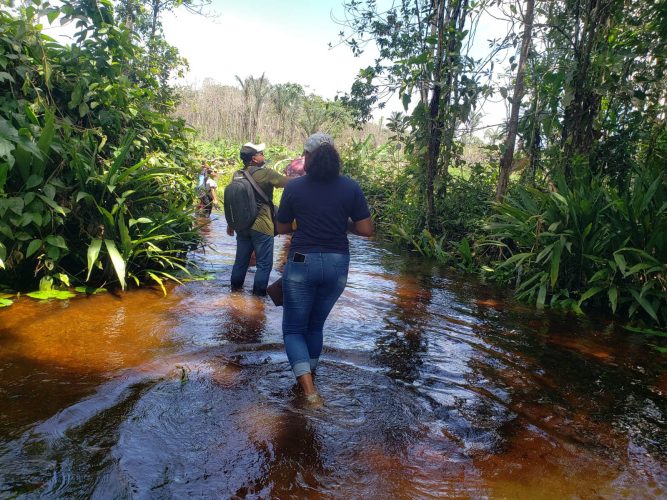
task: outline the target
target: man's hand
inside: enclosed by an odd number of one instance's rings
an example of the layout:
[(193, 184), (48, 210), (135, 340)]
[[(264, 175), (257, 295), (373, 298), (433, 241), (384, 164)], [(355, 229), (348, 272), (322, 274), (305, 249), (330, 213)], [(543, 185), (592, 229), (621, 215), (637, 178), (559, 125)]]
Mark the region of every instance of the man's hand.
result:
[(234, 236), (235, 232), (233, 228), (231, 226), (227, 226), (227, 227), (226, 231), (229, 236)]

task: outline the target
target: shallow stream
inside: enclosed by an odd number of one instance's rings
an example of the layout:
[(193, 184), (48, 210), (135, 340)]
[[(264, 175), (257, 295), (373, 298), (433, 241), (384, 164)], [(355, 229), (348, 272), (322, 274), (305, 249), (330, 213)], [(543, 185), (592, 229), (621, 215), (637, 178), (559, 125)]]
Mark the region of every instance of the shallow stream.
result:
[[(224, 218), (215, 215), (207, 231), (208, 248), (194, 257), (214, 278), (173, 287), (167, 297), (152, 289), (41, 303), (25, 298), (0, 311), (0, 497), (81, 498), (183, 498), (187, 497), (314, 498), (535, 498), (658, 497), (667, 495), (667, 358), (650, 348), (650, 339), (621, 331), (601, 321), (539, 311), (513, 301), (510, 293), (358, 237), (352, 240), (352, 262), (348, 286), (325, 326), (325, 350), (316, 381), (326, 403), (320, 408), (307, 408), (297, 390), (281, 343), (281, 309), (251, 295), (252, 276), (247, 280), (245, 293), (230, 293), (228, 282), (234, 253), (234, 240), (225, 234)], [(276, 239), (276, 260), (281, 260), (285, 239)]]

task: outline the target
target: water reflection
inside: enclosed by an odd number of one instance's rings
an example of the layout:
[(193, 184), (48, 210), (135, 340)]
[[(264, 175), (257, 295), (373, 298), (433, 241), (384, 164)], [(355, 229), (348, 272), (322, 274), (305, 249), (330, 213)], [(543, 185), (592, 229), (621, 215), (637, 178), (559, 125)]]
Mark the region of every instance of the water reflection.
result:
[(218, 307), (224, 308), (224, 318), (221, 324), (220, 333), (220, 339), (235, 343), (255, 343), (260, 342), (265, 328), (266, 320), (266, 301), (262, 298), (242, 292), (234, 292), (228, 294)]
[(424, 330), (426, 326), (425, 320), (428, 316), (428, 310), (431, 300), (430, 288), (424, 286), (425, 279), (414, 266), (403, 265), (397, 275), (388, 277), (394, 282), (394, 291), (390, 301), (392, 306), (387, 311), (384, 318), (385, 326), (382, 332), (377, 338), (375, 342), (377, 349), (375, 355), (378, 362), (388, 367), (390, 376), (408, 382), (412, 382), (418, 378), (424, 355), (427, 350), (427, 340)]
[[(254, 495), (282, 498), (292, 496), (304, 497), (316, 494), (321, 488), (320, 480), (323, 479), (324, 467), (320, 455), (322, 446), (313, 423), (304, 412), (284, 409), (281, 413), (266, 413), (266, 408), (257, 407), (247, 413), (245, 417), (252, 420), (251, 438), (264, 456), (266, 465), (261, 476), (252, 483), (238, 489), (233, 496), (243, 497)], [(291, 403), (296, 409), (299, 405), (301, 398), (295, 398)]]

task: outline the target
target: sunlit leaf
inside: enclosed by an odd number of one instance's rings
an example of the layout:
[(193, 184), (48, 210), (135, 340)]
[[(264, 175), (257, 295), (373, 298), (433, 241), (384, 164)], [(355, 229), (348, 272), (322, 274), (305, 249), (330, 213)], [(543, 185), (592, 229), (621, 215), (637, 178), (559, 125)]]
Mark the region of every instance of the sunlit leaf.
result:
[(32, 255), (40, 248), (42, 244), (42, 240), (40, 239), (36, 239), (32, 241), (31, 241), (26, 251), (26, 257), (30, 257)]
[(84, 293), (88, 295), (93, 295), (107, 292), (107, 288), (100, 288), (90, 287), (80, 286), (75, 288), (75, 291), (80, 293)]
[(93, 239), (87, 250), (87, 254), (88, 272), (86, 277), (86, 281), (90, 280), (90, 276), (94, 265), (98, 258), (101, 247), (102, 241), (101, 239)]
[(41, 300), (54, 299), (63, 300), (71, 298), (77, 296), (73, 292), (61, 290), (46, 290), (42, 291), (39, 291), (27, 293), (26, 295), (32, 298)]
[(51, 25), (57, 18), (60, 14), (59, 10), (55, 8), (50, 8), (52, 9), (48, 9), (47, 16), (48, 20)]
[(125, 282), (126, 272), (126, 268), (125, 263), (113, 240), (104, 239), (104, 242), (119, 280), (122, 289), (125, 290), (126, 286), (126, 280)]
[(39, 286), (39, 291), (51, 291), (53, 286), (53, 278), (50, 276), (45, 276), (40, 279)]
[(137, 219), (131, 219), (130, 218), (129, 223), (130, 228), (136, 224), (148, 224), (154, 222), (150, 219), (145, 217), (141, 217)]
[(163, 294), (166, 298), (167, 292), (165, 287), (163, 283), (163, 280), (153, 273), (151, 272), (146, 273), (161, 287)]

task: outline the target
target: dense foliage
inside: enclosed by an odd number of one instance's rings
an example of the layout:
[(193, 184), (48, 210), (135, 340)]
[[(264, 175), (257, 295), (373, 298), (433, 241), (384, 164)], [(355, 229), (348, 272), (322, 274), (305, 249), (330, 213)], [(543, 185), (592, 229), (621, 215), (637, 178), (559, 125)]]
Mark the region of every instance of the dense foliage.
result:
[[(388, 125), (405, 155), (400, 171), (384, 166), (384, 180), (370, 182), (383, 204), (381, 226), (426, 255), (470, 269), (478, 269), (491, 279), (516, 285), (518, 297), (542, 306), (547, 304), (579, 311), (594, 305), (643, 325), (667, 327), (667, 249), (665, 245), (667, 202), (666, 152), (667, 128), (667, 2), (596, 0), (505, 1), (415, 0), (386, 5), (373, 1), (346, 1), (343, 39), (356, 54), (373, 41), (380, 52), (375, 64), (361, 70), (346, 102), (355, 107), (362, 121), (385, 94), (399, 92), (409, 114), (395, 114)], [(475, 108), (492, 92), (512, 103), (503, 144), (488, 161), (467, 161), (463, 148), (478, 116)], [(479, 25), (485, 17), (507, 18), (509, 32), (490, 41), (487, 55), (471, 55)], [(504, 81), (495, 78), (493, 65), (509, 55)]]
[[(113, 5), (107, 0), (95, 2), (63, 2), (58, 7), (36, 0), (19, 10), (0, 9), (0, 81), (3, 91), (0, 97), (0, 285), (12, 289), (34, 289), (40, 279), (43, 288), (56, 280), (66, 284), (85, 283), (91, 287), (114, 282), (125, 288), (128, 278), (137, 283), (147, 280), (158, 283), (184, 269), (184, 253), (198, 238), (191, 215), (193, 196), (189, 147), (184, 122), (167, 116), (174, 103), (172, 94), (159, 80), (171, 63), (149, 53), (148, 45), (128, 27), (115, 19)], [(41, 21), (76, 24), (75, 42), (66, 46), (41, 33)]]
[[(495, 276), (516, 279), (518, 296), (543, 306), (548, 299), (550, 304), (579, 310), (584, 303), (595, 303), (631, 318), (645, 315), (658, 324), (667, 325), (667, 306), (665, 299), (667, 248), (667, 185), (664, 178), (664, 166), (667, 159), (667, 135), (659, 146), (655, 162), (638, 168), (629, 174), (631, 189), (623, 190), (604, 185), (596, 176), (591, 176), (585, 163), (574, 166), (575, 177), (569, 184), (560, 179), (557, 190), (547, 192), (519, 185), (507, 200), (499, 206), (489, 225), (490, 235), (497, 241), (489, 243), (502, 247), (510, 257), (499, 265)], [(581, 178), (575, 174), (586, 172)]]

